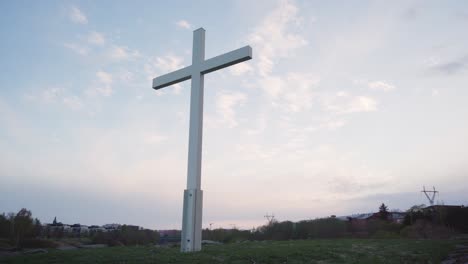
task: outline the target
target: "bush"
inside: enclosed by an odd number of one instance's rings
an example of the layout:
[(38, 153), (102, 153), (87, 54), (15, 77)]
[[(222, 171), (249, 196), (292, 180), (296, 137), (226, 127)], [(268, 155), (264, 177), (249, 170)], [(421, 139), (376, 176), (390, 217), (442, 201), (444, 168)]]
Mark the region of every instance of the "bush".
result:
[(224, 229), (218, 228), (220, 229), (216, 229), (212, 230), (206, 229), (202, 231), (202, 239), (206, 240), (210, 240), (217, 241), (225, 243), (237, 242), (246, 240), (250, 239), (251, 234), (250, 231), (234, 229)]
[(302, 221), (295, 223), (289, 221), (281, 222), (274, 222), (268, 225), (263, 226), (259, 228), (251, 235), (251, 239), (256, 240), (280, 240), (318, 238), (335, 238), (347, 236), (346, 226), (346, 222), (332, 217), (328, 218), (323, 218), (312, 220)]
[(138, 227), (132, 226), (123, 225), (120, 230), (113, 231), (109, 232), (99, 232), (94, 235), (92, 239), (93, 243), (100, 244), (106, 244), (110, 246), (129, 245), (140, 245), (153, 244), (159, 242), (159, 233), (156, 231), (146, 229), (140, 231)]
[(424, 220), (419, 218), (413, 225), (404, 227), (401, 231), (400, 234), (405, 237), (411, 238), (424, 239), (445, 239), (450, 237), (456, 234), (453, 230), (447, 227), (439, 225), (435, 225), (431, 223), (431, 221)]

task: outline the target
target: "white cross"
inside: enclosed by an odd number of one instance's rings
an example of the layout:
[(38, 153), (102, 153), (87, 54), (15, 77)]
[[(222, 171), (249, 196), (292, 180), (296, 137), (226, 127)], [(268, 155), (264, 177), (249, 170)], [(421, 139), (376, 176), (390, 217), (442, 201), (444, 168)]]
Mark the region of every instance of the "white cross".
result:
[(188, 171), (187, 169), (187, 188), (184, 192), (183, 219), (182, 227), (181, 248), (181, 252), (189, 252), (201, 250), (202, 220), (202, 207), (201, 172), (202, 148), (203, 112), (204, 75), (211, 72), (251, 59), (252, 57), (252, 49), (249, 45), (213, 58), (205, 60), (205, 31), (202, 27), (194, 31), (193, 44), (192, 65), (153, 79), (153, 89), (159, 89), (180, 82), (191, 79), (190, 119), (189, 138)]

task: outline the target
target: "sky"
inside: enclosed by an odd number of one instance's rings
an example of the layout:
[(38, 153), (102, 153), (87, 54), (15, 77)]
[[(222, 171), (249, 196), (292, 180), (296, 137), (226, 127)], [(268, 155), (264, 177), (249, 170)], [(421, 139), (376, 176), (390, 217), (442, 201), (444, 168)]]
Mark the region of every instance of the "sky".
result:
[(423, 186), (438, 189), (437, 203), (468, 205), (468, 46), (468, 1), (266, 1), (66, 1), (0, 1), (0, 212), (16, 212), (25, 207), (43, 222), (50, 223), (55, 216), (63, 223), (100, 224), (112, 223), (132, 224), (155, 229), (181, 229), (183, 191), (186, 187), (190, 86), (189, 80), (157, 91), (152, 88), (152, 78), (191, 65), (192, 31), (202, 26), (206, 31), (206, 59), (248, 45), (254, 50), (252, 60), (205, 75), (204, 122), (202, 174), (203, 206), (203, 226), (250, 228), (267, 223), (264, 214), (274, 214), (277, 220), (300, 220), (377, 211), (382, 202), (392, 209), (406, 210), (413, 205), (429, 203), (421, 192)]

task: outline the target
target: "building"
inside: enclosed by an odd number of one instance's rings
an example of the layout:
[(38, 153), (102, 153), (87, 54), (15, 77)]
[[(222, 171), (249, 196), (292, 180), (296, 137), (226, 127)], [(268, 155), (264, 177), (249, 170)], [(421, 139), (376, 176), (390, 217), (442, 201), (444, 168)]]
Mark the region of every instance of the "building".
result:
[(102, 226), (105, 230), (106, 232), (119, 230), (121, 227), (121, 225), (119, 224), (114, 223), (112, 224), (106, 224)]
[(92, 225), (88, 227), (88, 231), (90, 235), (93, 234), (100, 232), (105, 232), (107, 231), (104, 227), (95, 225)]
[(72, 232), (74, 235), (78, 236), (87, 235), (89, 232), (87, 225), (75, 224), (71, 226)]

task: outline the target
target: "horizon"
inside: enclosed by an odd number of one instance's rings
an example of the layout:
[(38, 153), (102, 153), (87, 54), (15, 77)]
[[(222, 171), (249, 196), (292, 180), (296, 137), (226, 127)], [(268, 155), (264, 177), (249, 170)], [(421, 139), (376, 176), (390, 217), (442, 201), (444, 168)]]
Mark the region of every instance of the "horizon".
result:
[(201, 189), (204, 193), (203, 226), (228, 227), (233, 224), (244, 229), (263, 225), (265, 213), (274, 213), (278, 221), (306, 219), (375, 211), (382, 202), (392, 209), (407, 209), (414, 205), (428, 203), (420, 190), (434, 186), (440, 192), (435, 201), (449, 205), (468, 205), (468, 124), (465, 120), (468, 115), (468, 37), (464, 33), (468, 25), (468, 3), (428, 1), (387, 2), (365, 1), (357, 3), (294, 1), (255, 1), (235, 0), (222, 3), (208, 0), (195, 3), (176, 1), (169, 3), (116, 1), (111, 3), (88, 1), (46, 1), (38, 3), (0, 2), (1, 43), (0, 81), (0, 208), (6, 213), (26, 208), (42, 221), (56, 217), (62, 222), (91, 224), (125, 223), (153, 229), (181, 229), (182, 197), (186, 182), (190, 83), (186, 81), (158, 91), (152, 89), (152, 79), (191, 64), (192, 31), (202, 26), (206, 31), (206, 59), (246, 45), (252, 45), (254, 59), (205, 76), (204, 127)]
[[(296, 221), (292, 221), (288, 219), (284, 219), (279, 221), (276, 219), (274, 214), (270, 215), (266, 214), (264, 217), (264, 223), (260, 225), (250, 228), (246, 227), (244, 228), (240, 228), (234, 223), (229, 224), (229, 226), (220, 226), (213, 228), (211, 226), (202, 228), (205, 229), (229, 229), (250, 230), (253, 228), (258, 228), (262, 226), (268, 225), (269, 220), (266, 218), (267, 215), (273, 219), (279, 222), (289, 221), (293, 222), (308, 221), (333, 217), (338, 219), (340, 218), (352, 216), (359, 216), (373, 214), (378, 213), (378, 210), (372, 210), (374, 211), (366, 212), (355, 213), (344, 215), (336, 214), (331, 214), (327, 216), (305, 219), (299, 219)], [(32, 219), (38, 219), (42, 225), (47, 225), (52, 224), (55, 220), (59, 224), (68, 225), (70, 226), (75, 225), (94, 226), (98, 226), (115, 225), (113, 224), (122, 225), (128, 225), (132, 226), (132, 223), (119, 223), (113, 222), (101, 224), (84, 224), (76, 222), (70, 223), (65, 223), (60, 221), (60, 219), (57, 220), (57, 217), (54, 217), (53, 221), (47, 222), (37, 218), (32, 214)], [(463, 205), (451, 205), (439, 204), (431, 205), (419, 204), (418, 206), (423, 206), (427, 207), (434, 206), (465, 206)], [(389, 209), (388, 212), (391, 213), (404, 213), (408, 210), (403, 210), (395, 208), (396, 209)], [(172, 230), (176, 230), (181, 231), (181, 228), (167, 229), (160, 229), (156, 228), (155, 230), (159, 231)], [(3, 214), (7, 214), (12, 213), (16, 214), (16, 212), (2, 212)], [(142, 226), (138, 226), (141, 228), (150, 229)], [(27, 209), (26, 207), (21, 209)]]

